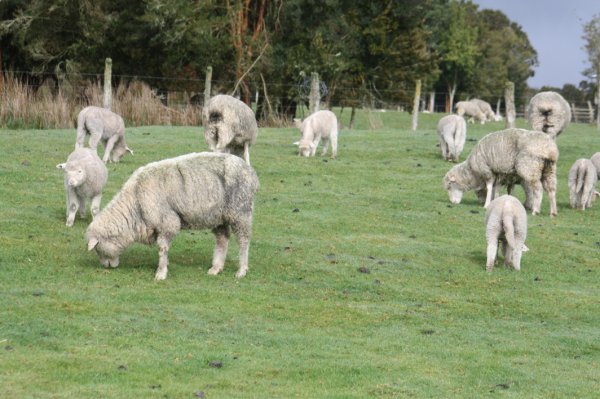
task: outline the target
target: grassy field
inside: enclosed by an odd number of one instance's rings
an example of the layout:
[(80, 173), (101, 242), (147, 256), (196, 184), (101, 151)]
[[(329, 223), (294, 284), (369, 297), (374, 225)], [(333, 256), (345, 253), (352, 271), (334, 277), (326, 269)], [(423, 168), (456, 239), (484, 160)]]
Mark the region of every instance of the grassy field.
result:
[[(0, 130), (0, 397), (11, 398), (466, 398), (496, 397), (533, 398), (591, 398), (600, 392), (600, 273), (599, 204), (583, 212), (568, 208), (567, 172), (574, 161), (600, 150), (600, 133), (592, 127), (573, 124), (559, 138), (558, 217), (550, 218), (546, 195), (540, 216), (529, 216), (529, 233), (520, 273), (497, 266), (491, 274), (485, 273), (485, 213), (471, 191), (460, 205), (451, 205), (440, 181), (451, 165), (441, 159), (434, 126), (441, 115), (422, 115), (418, 132), (411, 132), (408, 113), (359, 114), (356, 130), (341, 129), (338, 159), (297, 157), (292, 143), (299, 134), (293, 129), (261, 129), (250, 158), (262, 182), (256, 206), (248, 276), (237, 281), (237, 245), (233, 243), (222, 275), (208, 276), (214, 241), (209, 231), (181, 232), (171, 248), (168, 280), (157, 283), (153, 278), (158, 259), (157, 247), (134, 245), (122, 255), (119, 269), (102, 269), (95, 253), (86, 251), (83, 235), (90, 218), (76, 220), (73, 228), (65, 227), (65, 196), (61, 172), (55, 168), (74, 147), (75, 130)], [(127, 141), (136, 154), (109, 166), (109, 180), (102, 203), (103, 207), (136, 168), (148, 162), (206, 148), (199, 127), (155, 127), (128, 128)], [(470, 126), (463, 160), (480, 136), (503, 127), (503, 123)], [(349, 110), (341, 116), (344, 124), (349, 117)]]

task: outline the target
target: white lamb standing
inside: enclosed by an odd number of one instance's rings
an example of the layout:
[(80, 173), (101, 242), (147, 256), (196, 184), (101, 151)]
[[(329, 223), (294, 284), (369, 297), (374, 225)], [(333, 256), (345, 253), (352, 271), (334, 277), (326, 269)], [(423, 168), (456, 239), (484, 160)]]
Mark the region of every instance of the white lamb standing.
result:
[(484, 124), (486, 120), (486, 117), (477, 104), (467, 101), (461, 101), (456, 103), (455, 107), (457, 115), (463, 116), (465, 115), (478, 121), (482, 124)]
[(155, 280), (165, 280), (168, 270), (168, 252), (172, 241), (182, 228), (195, 229), (211, 229), (217, 239), (213, 255), (212, 266), (207, 273), (211, 275), (217, 275), (224, 267), (231, 230), (237, 237), (239, 248), (239, 268), (235, 277), (244, 277), (248, 269), (248, 257), (252, 223), (254, 198), (259, 186), (258, 178), (254, 170), (242, 159), (234, 155), (206, 152), (185, 155), (152, 163), (137, 169), (107, 206), (97, 215), (86, 231), (88, 250), (95, 249), (104, 267), (118, 267), (120, 254), (133, 243), (157, 244), (159, 249), (159, 261), (155, 276)]
[(460, 203), (464, 192), (473, 189), (477, 192), (486, 192), (486, 199), (484, 205), (486, 209), (495, 197), (498, 183), (513, 184), (519, 181), (524, 189), (526, 196), (526, 208), (531, 209), (534, 215), (540, 213), (543, 189), (547, 192), (550, 204), (550, 215), (557, 216), (556, 195), (556, 165), (559, 153), (556, 143), (545, 133), (520, 129), (507, 129), (486, 135), (477, 143), (465, 161), (453, 167), (444, 177), (443, 184), (448, 193), (450, 201), (456, 204)]
[(442, 154), (443, 158), (448, 161), (457, 162), (465, 144), (467, 128), (465, 120), (462, 116), (454, 115), (448, 115), (441, 118), (437, 126), (437, 130), (439, 137)]
[(301, 138), (298, 143), (299, 151), (299, 155), (306, 157), (314, 156), (320, 141), (323, 139), (323, 148), (321, 156), (324, 156), (327, 152), (329, 144), (331, 143), (331, 158), (336, 158), (337, 154), (338, 136), (338, 125), (337, 118), (334, 113), (328, 110), (321, 110), (310, 115), (303, 120), (294, 119), (295, 126), (301, 131)]
[(98, 143), (102, 142), (104, 149), (103, 161), (106, 163), (110, 161), (115, 162), (119, 162), (127, 151), (133, 155), (133, 151), (127, 146), (124, 136), (125, 130), (124, 122), (121, 116), (107, 109), (94, 106), (88, 106), (80, 111), (77, 118), (77, 135), (75, 148), (83, 148), (86, 135), (90, 135), (89, 143), (89, 147), (96, 151)]
[(561, 134), (571, 121), (571, 109), (567, 101), (558, 93), (550, 91), (537, 93), (530, 101), (528, 107), (528, 118), (533, 130), (544, 132), (554, 139)]
[(570, 204), (571, 208), (584, 210), (592, 206), (596, 195), (596, 187), (598, 176), (596, 168), (590, 159), (578, 159), (569, 170), (568, 181)]
[(205, 139), (211, 151), (223, 153), (230, 153), (243, 158), (250, 165), (250, 154), (249, 149), (251, 145), (255, 143), (258, 131), (258, 126), (254, 113), (251, 108), (243, 102), (229, 95), (216, 95), (210, 99), (208, 103), (203, 110), (203, 122)]
[(487, 272), (491, 272), (495, 264), (498, 250), (498, 242), (501, 241), (505, 267), (512, 267), (516, 270), (520, 270), (520, 264), (522, 252), (528, 250), (524, 243), (527, 235), (527, 215), (525, 209), (518, 199), (510, 195), (503, 195), (492, 201), (487, 209), (485, 221), (486, 225), (487, 257), (486, 268)]
[(108, 173), (106, 166), (98, 156), (96, 152), (88, 148), (78, 148), (71, 153), (68, 157), (66, 163), (58, 164), (56, 167), (64, 171), (64, 183), (66, 192), (67, 214), (66, 226), (72, 227), (78, 209), (80, 217), (84, 219), (86, 212), (86, 199), (91, 199), (90, 208), (92, 217), (96, 216), (100, 209), (102, 191), (107, 181)]
[(497, 121), (501, 120), (501, 117), (497, 116), (493, 111), (491, 105), (487, 102), (483, 100), (475, 98), (468, 101), (475, 104), (476, 104), (484, 115), (485, 115), (486, 119), (486, 121)]

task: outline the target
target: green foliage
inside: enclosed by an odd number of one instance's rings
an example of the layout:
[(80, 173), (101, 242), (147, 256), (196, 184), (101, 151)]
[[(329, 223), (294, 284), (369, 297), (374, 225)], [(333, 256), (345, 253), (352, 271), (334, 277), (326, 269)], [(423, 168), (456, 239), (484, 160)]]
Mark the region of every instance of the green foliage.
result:
[[(520, 273), (498, 266), (490, 275), (485, 272), (484, 210), (469, 192), (460, 205), (450, 205), (440, 181), (451, 165), (441, 159), (435, 129), (439, 114), (420, 115), (420, 130), (412, 133), (408, 113), (382, 112), (385, 129), (367, 131), (367, 113), (359, 111), (357, 123), (362, 130), (341, 130), (339, 160), (298, 157), (292, 142), (298, 138), (296, 129), (261, 129), (251, 157), (262, 184), (256, 205), (249, 275), (236, 281), (237, 247), (233, 241), (223, 274), (213, 277), (207, 275), (214, 242), (209, 232), (181, 232), (170, 251), (171, 268), (167, 281), (153, 282), (158, 248), (134, 245), (124, 253), (118, 269), (102, 269), (95, 254), (86, 252), (83, 234), (91, 216), (66, 229), (63, 176), (55, 167), (73, 148), (74, 130), (0, 130), (0, 175), (0, 360), (3, 397), (68, 398), (213, 398), (273, 398), (512, 397), (516, 398), (595, 397), (600, 388), (598, 286), (598, 203), (584, 212), (568, 208), (567, 173), (575, 159), (590, 156), (600, 145), (600, 137), (592, 127), (573, 123), (557, 140), (561, 152), (558, 164), (558, 218), (549, 218), (546, 197), (540, 216), (529, 216), (529, 235)], [(128, 128), (127, 139), (136, 154), (110, 166), (103, 207), (139, 165), (206, 147), (198, 127), (154, 127)], [(501, 122), (469, 126), (466, 154), (483, 134), (503, 128)], [(340, 119), (344, 124), (348, 117), (346, 110)]]
[(589, 77), (597, 82), (600, 80), (600, 14), (596, 14), (591, 20), (583, 25), (584, 34), (583, 38), (585, 41), (585, 49), (588, 54), (588, 60), (591, 66), (583, 72)]

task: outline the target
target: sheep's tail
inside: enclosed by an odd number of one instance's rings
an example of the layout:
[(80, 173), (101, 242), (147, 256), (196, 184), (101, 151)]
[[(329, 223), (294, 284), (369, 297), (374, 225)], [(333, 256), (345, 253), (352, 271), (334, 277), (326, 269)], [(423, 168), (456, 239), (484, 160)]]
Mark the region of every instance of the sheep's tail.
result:
[(512, 214), (505, 214), (503, 217), (503, 227), (505, 235), (506, 240), (509, 246), (514, 249), (516, 248), (515, 241), (514, 222), (514, 218)]
[(586, 179), (586, 170), (580, 166), (577, 174), (576, 187), (576, 191), (577, 193), (581, 193), (584, 187)]

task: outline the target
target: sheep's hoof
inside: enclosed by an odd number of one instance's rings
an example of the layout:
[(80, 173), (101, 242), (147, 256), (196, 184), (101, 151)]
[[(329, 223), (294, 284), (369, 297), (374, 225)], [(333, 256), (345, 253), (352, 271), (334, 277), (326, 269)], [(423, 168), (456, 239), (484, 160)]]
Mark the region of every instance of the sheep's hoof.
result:
[(167, 275), (167, 272), (165, 271), (158, 271), (160, 272), (156, 272), (155, 276), (155, 280), (157, 281), (161, 281), (166, 279)]
[(210, 268), (207, 273), (209, 275), (214, 275), (212, 276), (219, 274), (221, 272), (222, 268), (215, 266), (214, 266)]
[(238, 271), (235, 276), (237, 278), (241, 278), (245, 276), (247, 272), (248, 271)]

